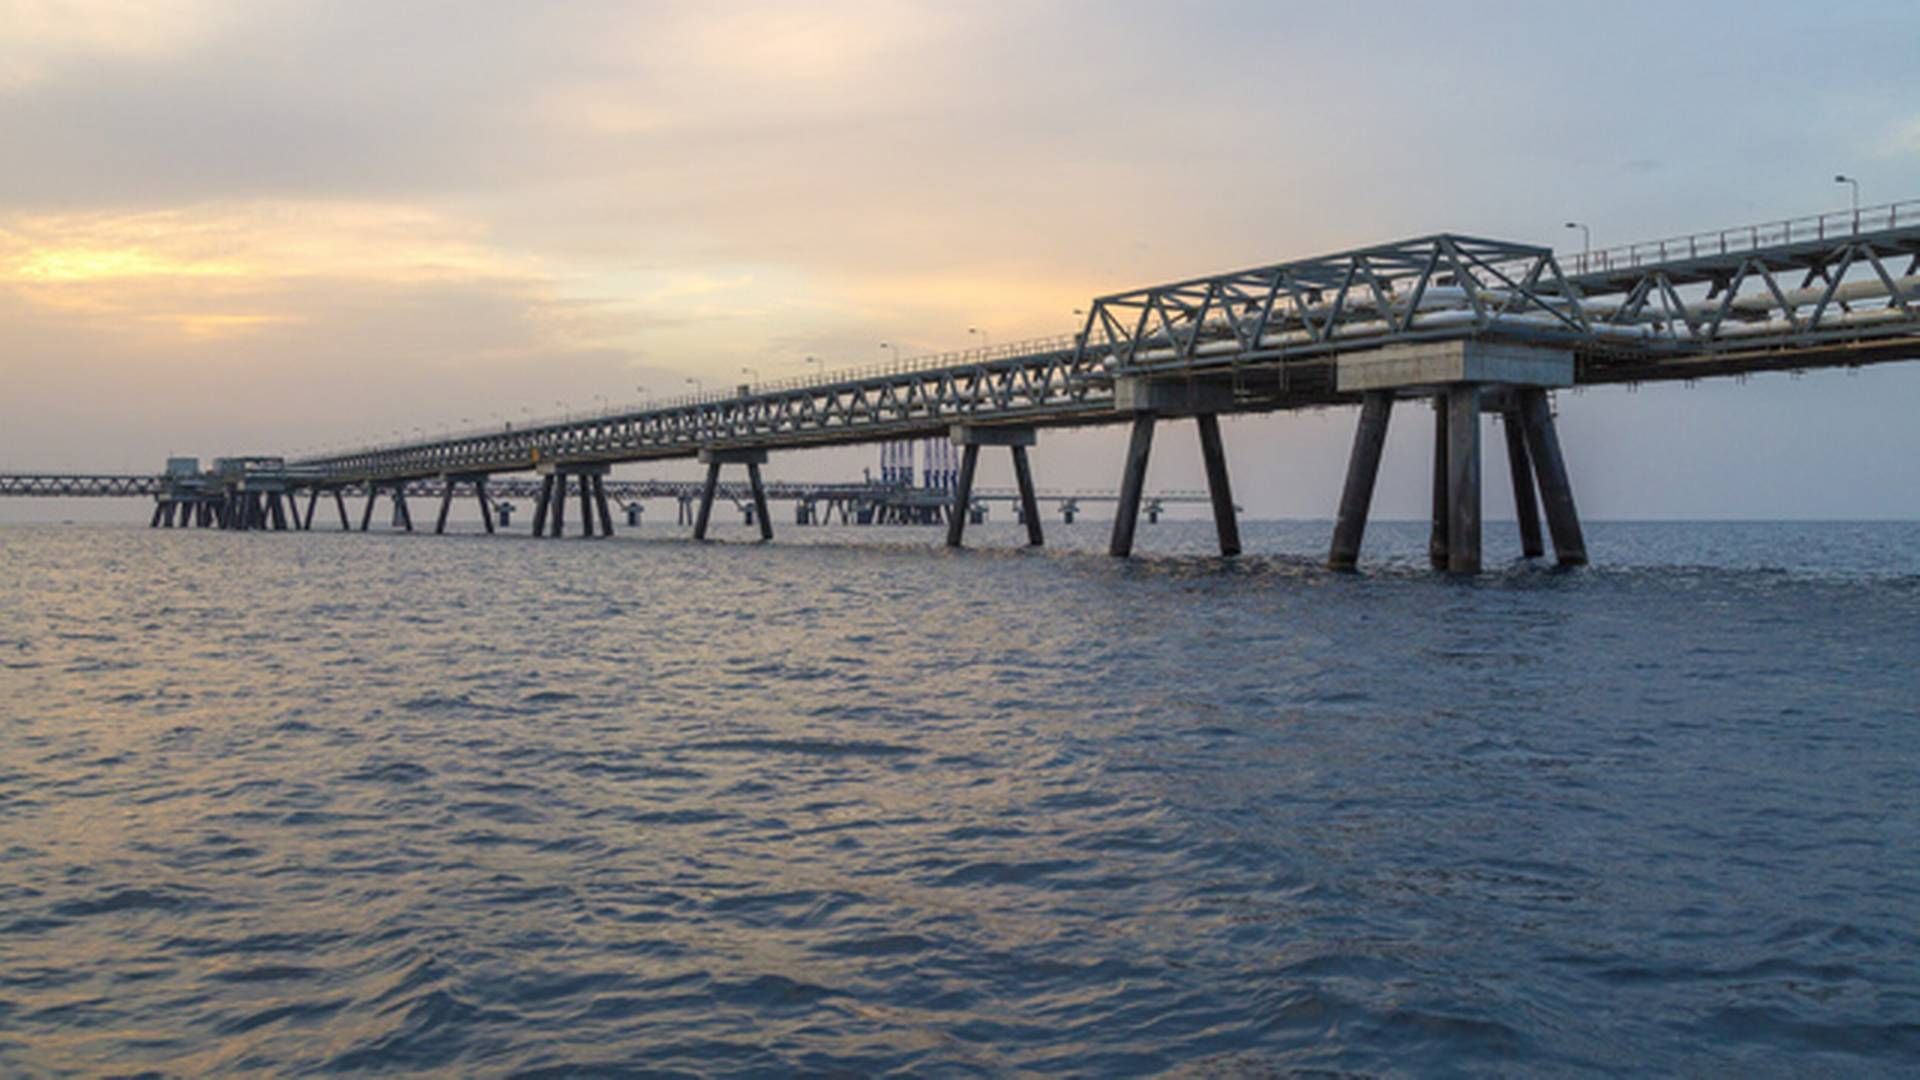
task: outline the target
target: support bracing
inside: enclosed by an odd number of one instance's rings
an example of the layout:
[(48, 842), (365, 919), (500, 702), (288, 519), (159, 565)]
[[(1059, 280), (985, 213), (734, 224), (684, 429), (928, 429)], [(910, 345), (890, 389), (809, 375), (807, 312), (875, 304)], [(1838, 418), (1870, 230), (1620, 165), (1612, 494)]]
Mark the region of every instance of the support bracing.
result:
[(1529, 387), (1518, 393), (1528, 448), (1535, 470), (1558, 563), (1562, 566), (1584, 565), (1587, 561), (1585, 545), (1550, 406), (1544, 390)]
[(404, 531), (411, 533), (413, 529), (409, 505), (405, 495), (404, 484), (400, 484), (393, 487), (393, 498), (396, 518)]
[(1481, 571), (1482, 510), (1481, 506), (1480, 390), (1477, 384), (1450, 385), (1446, 392), (1448, 419), (1447, 477), (1449, 490), (1448, 537), (1448, 571), (1458, 574), (1475, 574)]
[(319, 496), (319, 489), (315, 488), (309, 494), (308, 504), (303, 516), (302, 530), (311, 531), (313, 519), (316, 510)]
[(447, 478), (444, 483), (443, 493), (437, 517), (434, 531), (436, 535), (444, 534), (447, 521), (452, 502), (455, 489), (455, 481), (451, 478)]
[(360, 531), (365, 532), (369, 530), (371, 520), (379, 495), (379, 489), (377, 485), (369, 484), (367, 498), (360, 525)]
[(1333, 570), (1350, 571), (1355, 569), (1362, 544), (1387, 433), (1394, 399), (1392, 391), (1369, 391), (1363, 397), (1345, 484), (1340, 502), (1328, 564)]
[(714, 460), (709, 463), (694, 523), (694, 540), (705, 541), (714, 501), (717, 493), (720, 468), (720, 461)]
[(1222, 556), (1235, 556), (1241, 553), (1241, 544), (1217, 413), (1200, 413), (1196, 418), (1218, 542)]
[(948, 521), (946, 541), (947, 546), (956, 548), (961, 546), (972, 498), (972, 492), (980, 448), (976, 443), (962, 447), (962, 458)]
[(286, 531), (288, 526), (282, 495), (278, 492), (274, 492), (267, 495), (268, 508), (271, 516), (273, 529), (277, 531)]
[(759, 464), (749, 460), (747, 466), (755, 515), (759, 528), (760, 537), (763, 542), (771, 541), (773, 537), (772, 521), (768, 508), (765, 490)]
[(555, 478), (552, 474), (542, 477), (542, 483), (536, 505), (532, 528), (532, 536), (538, 538), (543, 537), (553, 493)]
[(1022, 516), (1027, 530), (1029, 546), (1043, 546), (1043, 534), (1036, 494), (1026, 447), (1017, 445), (1011, 447), (1011, 451)]
[(1136, 415), (1132, 427), (1110, 541), (1110, 556), (1127, 557), (1131, 555), (1150, 455), (1155, 419), (1152, 413), (1143, 412)]
[(1515, 509), (1524, 557), (1529, 559), (1543, 556), (1544, 550), (1534, 478), (1526, 443), (1523, 420), (1518, 409), (1507, 409), (1502, 414), (1502, 424), (1513, 491)]
[(351, 527), (343, 492), (336, 489), (333, 493), (342, 531), (350, 531)]

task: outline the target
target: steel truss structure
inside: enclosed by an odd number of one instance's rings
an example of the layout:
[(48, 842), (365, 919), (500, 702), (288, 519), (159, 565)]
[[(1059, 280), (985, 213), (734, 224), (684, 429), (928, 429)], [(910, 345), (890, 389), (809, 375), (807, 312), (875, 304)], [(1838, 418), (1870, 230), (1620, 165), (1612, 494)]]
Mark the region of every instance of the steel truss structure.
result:
[[(1436, 235), (1113, 294), (1093, 300), (1080, 335), (1035, 352), (755, 389), (737, 395), (381, 446), (292, 462), (328, 480), (390, 480), (468, 472), (512, 472), (547, 463), (605, 463), (689, 457), (711, 447), (799, 448), (939, 435), (952, 425), (1070, 425), (1124, 421), (1114, 390), (1117, 379), (1226, 376), (1236, 395), (1224, 412), (1286, 409), (1357, 401), (1336, 388), (1331, 363), (1340, 355), (1411, 342), (1463, 339), (1515, 341), (1568, 351), (1578, 360), (1579, 382), (1678, 379), (1780, 368), (1862, 363), (1910, 355), (1920, 327), (1920, 214), (1896, 226), (1855, 232), (1822, 226), (1817, 238), (1688, 254), (1664, 262), (1620, 260), (1572, 277), (1546, 247), (1452, 234)], [(1862, 210), (1862, 223), (1896, 220), (1894, 213)]]
[(383, 479), (456, 473), (526, 470), (544, 462), (590, 463), (654, 460), (694, 456), (702, 447), (802, 447), (942, 434), (953, 424), (970, 422), (1064, 424), (1093, 421), (1112, 409), (1112, 392), (1103, 357), (1075, 348), (1025, 356), (783, 389), (512, 430), (500, 429), (334, 456), (304, 459), (291, 464), (332, 478)]
[[(1131, 423), (1111, 552), (1130, 552), (1157, 420), (1191, 416), (1197, 424), (1222, 554), (1240, 550), (1218, 415), (1358, 403), (1363, 407), (1329, 564), (1350, 569), (1356, 559), (1394, 401), (1435, 399), (1435, 564), (1470, 573), (1480, 569), (1480, 414), (1503, 414), (1518, 506), (1534, 506), (1533, 478), (1562, 564), (1585, 562), (1584, 545), (1547, 395), (1552, 388), (1920, 359), (1920, 203), (1905, 203), (1581, 254), (1572, 274), (1546, 247), (1446, 233), (1111, 294), (1092, 301), (1079, 334), (845, 375), (741, 387), (740, 392), (378, 446), (298, 460), (225, 458), (199, 477), (38, 476), (0, 478), (0, 495), (153, 495), (158, 523), (189, 502), (196, 523), (214, 516), (246, 529), (281, 520), (294, 492), (308, 493), (307, 527), (320, 494), (332, 494), (344, 528), (346, 492), (364, 492), (363, 531), (383, 493), (410, 530), (406, 497), (441, 494), (440, 530), (457, 486), (471, 487), (487, 518), (490, 477), (539, 470), (542, 481), (493, 481), (493, 495), (537, 498), (533, 529), (560, 536), (570, 482), (580, 496), (583, 535), (612, 532), (607, 498), (701, 500), (694, 536), (702, 537), (715, 498), (751, 503), (768, 539), (766, 499), (931, 505), (927, 488), (912, 488), (912, 451), (887, 456), (881, 485), (765, 485), (759, 472), (769, 450), (948, 437), (964, 448), (956, 471), (946, 442), (928, 453), (928, 489), (951, 482), (948, 544), (958, 545), (967, 515), (982, 501), (1017, 495), (973, 490), (974, 464), (983, 445), (1013, 452), (1023, 518), (1038, 521), (1025, 453), (1039, 427)], [(697, 457), (709, 466), (706, 483), (607, 481), (614, 463)], [(749, 485), (720, 485), (721, 465), (746, 466)], [(1112, 496), (1050, 494), (1062, 510)], [(1537, 520), (1523, 523), (1529, 555), (1542, 549)], [(1152, 503), (1199, 501), (1199, 493), (1174, 493)]]
[[(1285, 364), (1402, 343), (1451, 338), (1504, 339), (1567, 350), (1581, 362), (1581, 381), (1698, 377), (1708, 357), (1727, 370), (1864, 362), (1832, 348), (1860, 350), (1886, 340), (1910, 354), (1920, 324), (1920, 220), (1898, 228), (1683, 258), (1567, 277), (1549, 249), (1446, 234), (1098, 298), (1088, 313), (1085, 350), (1109, 356), (1113, 375), (1186, 375)], [(1779, 364), (1731, 358), (1777, 352)]]
[(49, 474), (0, 474), (0, 497), (153, 497), (167, 493), (173, 487), (169, 477), (160, 475)]

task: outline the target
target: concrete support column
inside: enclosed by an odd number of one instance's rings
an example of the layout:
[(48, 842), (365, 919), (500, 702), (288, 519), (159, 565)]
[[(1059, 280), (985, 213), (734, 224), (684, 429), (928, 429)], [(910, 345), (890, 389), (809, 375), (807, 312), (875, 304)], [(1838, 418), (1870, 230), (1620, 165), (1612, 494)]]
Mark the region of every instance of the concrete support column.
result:
[(333, 493), (335, 503), (341, 525), (342, 531), (351, 531), (351, 525), (346, 506), (343, 492), (337, 489)]
[(554, 490), (555, 476), (550, 474), (542, 478), (541, 488), (537, 500), (532, 526), (532, 536), (538, 538), (543, 537)]
[(601, 528), (601, 536), (611, 538), (613, 531), (612, 519), (604, 486), (604, 477), (597, 473), (591, 477)]
[(1430, 565), (1435, 569), (1444, 570), (1449, 566), (1448, 481), (1448, 469), (1447, 464), (1449, 443), (1447, 399), (1443, 393), (1433, 399), (1435, 431), (1432, 470), (1431, 519), (1429, 543)]
[(592, 476), (583, 473), (577, 476), (578, 492), (581, 516), (582, 538), (591, 538), (595, 536), (594, 503), (592, 492)]
[(980, 448), (979, 444), (969, 444), (962, 447), (962, 458), (951, 511), (949, 515), (946, 542), (947, 546), (956, 548), (961, 546), (971, 504), (971, 496)]
[(481, 517), (486, 533), (490, 535), (495, 532), (493, 509), (486, 488), (487, 481), (485, 476), (475, 477), (473, 483), (474, 491)]
[(413, 530), (413, 524), (411, 520), (410, 509), (405, 493), (405, 481), (400, 481), (393, 488), (393, 497), (396, 516), (402, 528), (410, 534)]
[(1518, 394), (1528, 448), (1534, 464), (1558, 563), (1562, 566), (1584, 565), (1587, 561), (1585, 545), (1551, 410), (1544, 390), (1529, 387)]
[(311, 531), (313, 519), (315, 513), (320, 492), (316, 487), (310, 492), (308, 504), (303, 516), (302, 530)]
[(450, 477), (444, 481), (443, 497), (440, 504), (434, 532), (437, 536), (444, 533), (455, 490), (456, 481)]
[(759, 527), (760, 538), (764, 542), (772, 541), (773, 530), (759, 463), (750, 459), (747, 465), (754, 510)]
[(370, 481), (368, 486), (367, 499), (360, 525), (360, 531), (367, 532), (370, 528), (370, 523), (378, 500), (379, 490), (378, 486)]
[(1450, 386), (1446, 392), (1448, 419), (1448, 480), (1449, 492), (1448, 571), (1458, 574), (1476, 574), (1482, 569), (1481, 542), (1482, 520), (1480, 472), (1481, 460), (1479, 413), (1480, 409), (1480, 387), (1469, 383)]
[(561, 473), (555, 473), (552, 477), (554, 484), (550, 502), (549, 537), (558, 538), (564, 536), (564, 522), (567, 493), (567, 477)]
[(1516, 515), (1522, 544), (1523, 558), (1538, 558), (1544, 554), (1539, 512), (1532, 469), (1525, 439), (1524, 422), (1517, 408), (1502, 412), (1502, 427), (1507, 451)]
[(1392, 391), (1369, 391), (1364, 396), (1335, 527), (1328, 564), (1334, 570), (1351, 571), (1356, 568), (1385, 443), (1394, 398)]
[(1127, 557), (1131, 555), (1149, 460), (1156, 417), (1150, 412), (1140, 412), (1134, 419), (1124, 466), (1122, 480), (1110, 542), (1110, 556)]
[(955, 425), (949, 431), (950, 441), (964, 450), (957, 486), (948, 516), (948, 546), (960, 546), (965, 525), (971, 516), (971, 495), (977, 470), (979, 448), (985, 446), (1004, 446), (1010, 448), (1022, 506), (1026, 508), (1029, 546), (1039, 546), (1042, 542), (1037, 506), (1026, 449), (1036, 444), (1037, 432), (1032, 426), (983, 426)]
[(1223, 556), (1237, 556), (1241, 551), (1241, 544), (1217, 413), (1200, 413), (1196, 418), (1220, 551)]
[(695, 539), (704, 541), (718, 487), (719, 470), (722, 464), (743, 464), (747, 466), (752, 499), (751, 521), (758, 524), (762, 541), (770, 541), (772, 537), (772, 524), (760, 469), (767, 461), (767, 451), (756, 448), (706, 448), (699, 451), (699, 460), (709, 466), (695, 525)]
[(708, 468), (694, 523), (694, 540), (705, 541), (712, 509), (717, 492), (720, 468), (720, 461), (715, 460), (708, 462)]
[(1016, 445), (1011, 448), (1014, 469), (1020, 502), (1020, 514), (1026, 527), (1029, 546), (1038, 547), (1043, 545), (1043, 531), (1028, 455), (1025, 447)]

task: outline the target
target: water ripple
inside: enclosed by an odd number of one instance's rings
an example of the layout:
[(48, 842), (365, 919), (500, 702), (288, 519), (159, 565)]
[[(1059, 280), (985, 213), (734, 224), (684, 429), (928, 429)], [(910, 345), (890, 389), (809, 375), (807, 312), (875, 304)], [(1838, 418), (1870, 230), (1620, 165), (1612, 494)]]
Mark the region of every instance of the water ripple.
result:
[(1503, 559), (1479, 582), (1446, 582), (1425, 570), (1424, 527), (1385, 523), (1369, 534), (1369, 573), (1331, 576), (1317, 565), (1326, 525), (1247, 525), (1252, 558), (1210, 557), (1204, 528), (1163, 524), (1142, 531), (1150, 557), (1125, 565), (1098, 558), (1099, 525), (1062, 529), (1036, 554), (1004, 523), (979, 529), (980, 548), (947, 557), (927, 531), (807, 530), (774, 546), (682, 544), (649, 534), (590, 544), (390, 536), (170, 534), (133, 529), (0, 528), (0, 681), (0, 1074), (26, 1076), (372, 1074), (595, 1076), (1608, 1073), (1901, 1075), (1920, 1057), (1920, 801), (1920, 686), (1910, 656), (1920, 599), (1920, 527), (1782, 526), (1594, 526), (1601, 568), (1570, 575)]

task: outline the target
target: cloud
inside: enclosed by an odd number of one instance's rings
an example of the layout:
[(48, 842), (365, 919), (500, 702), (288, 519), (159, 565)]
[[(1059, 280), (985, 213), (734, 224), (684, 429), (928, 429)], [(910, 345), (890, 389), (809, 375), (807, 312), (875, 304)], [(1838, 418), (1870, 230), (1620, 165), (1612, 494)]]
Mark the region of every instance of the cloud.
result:
[[(0, 361), (13, 379), (0, 411), (7, 437), (83, 414), (57, 394), (126, 382), (141, 393), (93, 399), (86, 414), (149, 450), (171, 429), (145, 412), (197, 416), (214, 442), (240, 420), (210, 404), (226, 396), (279, 422), (231, 429), (236, 442), (309, 432), (386, 433), (403, 423), (681, 388), (686, 380), (800, 373), (806, 355), (843, 367), (879, 361), (882, 339), (921, 353), (968, 346), (976, 326), (1000, 342), (1067, 330), (1093, 294), (1442, 229), (1555, 242), (1572, 216), (1621, 241), (1794, 212), (1825, 190), (1842, 146), (1896, 146), (1875, 189), (1919, 184), (1920, 128), (1832, 102), (1913, 100), (1915, 33), (1896, 7), (1777, 11), (1764, 20), (1642, 7), (1569, 36), (1557, 14), (1519, 4), (1383, 18), (1368, 8), (1070, 1), (1058, 4), (611, 2), (539, 5), (515, 1), (111, 4), (0, 3)], [(1847, 41), (1830, 70), (1797, 82), (1776, 79), (1780, 43)], [(1718, 32), (1733, 43), (1704, 56), (1687, 43)], [(1585, 84), (1610, 86), (1605, 95), (1541, 92)], [(1647, 14), (1673, 33), (1646, 38)]]
[(209, 34), (220, 18), (220, 9), (206, 0), (118, 0), (109, 4), (92, 0), (0, 0), (0, 76), (0, 92), (21, 91), (51, 78), (55, 72), (92, 63), (156, 57), (175, 52)]

